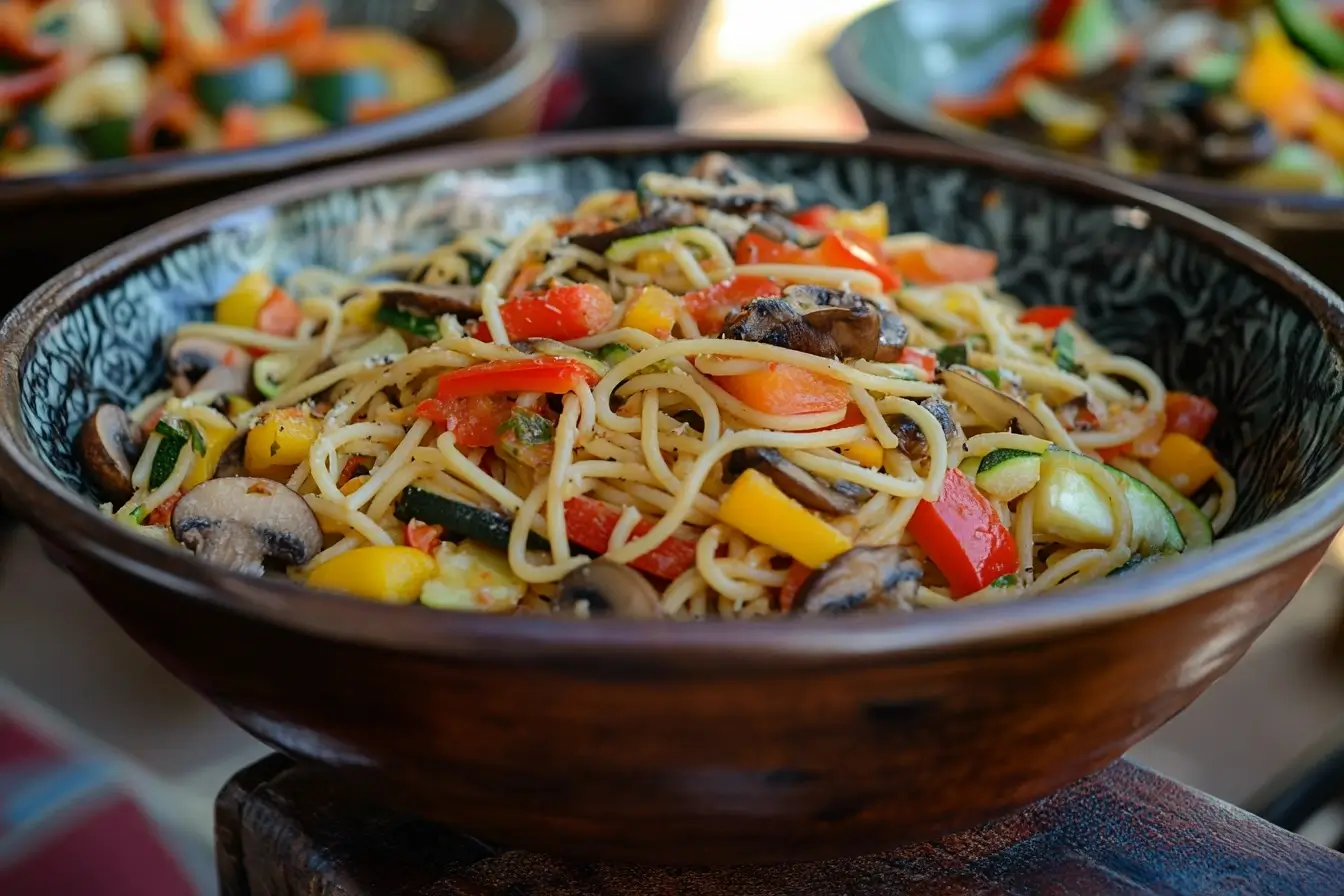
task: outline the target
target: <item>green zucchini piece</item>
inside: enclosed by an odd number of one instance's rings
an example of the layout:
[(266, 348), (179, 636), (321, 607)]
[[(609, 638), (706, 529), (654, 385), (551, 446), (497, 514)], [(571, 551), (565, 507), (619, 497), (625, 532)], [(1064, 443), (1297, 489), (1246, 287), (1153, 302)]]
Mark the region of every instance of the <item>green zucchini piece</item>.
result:
[(1274, 11), (1284, 31), (1290, 39), (1322, 65), (1333, 70), (1344, 69), (1344, 36), (1322, 12), (1320, 0), (1274, 0)]
[(958, 468), (973, 484), (976, 480), (979, 467), (983, 458), (979, 457), (966, 457), (959, 463)]
[(1041, 480), (1035, 492), (1034, 523), (1036, 531), (1065, 543), (1105, 547), (1114, 537), (1114, 523), (1107, 499), (1087, 474), (1102, 468), (1122, 486), (1136, 533), (1135, 541), (1140, 554), (1181, 552), (1185, 547), (1185, 540), (1175, 518), (1167, 506), (1152, 490), (1135, 478), (1084, 456), (1061, 450), (1051, 450), (1041, 457)]
[(595, 354), (569, 345), (561, 341), (544, 338), (534, 338), (514, 343), (516, 347), (528, 353), (544, 356), (568, 358), (579, 361), (593, 369), (600, 376), (604, 376), (610, 369), (610, 365)]
[(493, 259), (484, 258), (475, 252), (462, 252), (461, 256), (467, 264), (468, 272), (468, 279), (471, 285), (479, 285), (483, 279)]
[[(1098, 133), (1107, 120), (1107, 114), (1104, 108), (1071, 95), (1038, 78), (1032, 78), (1022, 89), (1019, 94), (1023, 109), (1029, 117), (1046, 129), (1058, 129), (1075, 137), (1077, 143), (1086, 142)], [(1050, 131), (1052, 135), (1060, 131)]]
[(345, 125), (351, 123), (356, 106), (362, 102), (388, 99), (389, 91), (388, 81), (381, 71), (371, 68), (356, 68), (345, 70), (319, 73), (307, 76), (303, 82), (303, 95), (309, 108), (334, 125)]
[(1136, 542), (1139, 552), (1145, 555), (1179, 553), (1186, 549), (1186, 541), (1174, 514), (1156, 493), (1145, 483), (1112, 467), (1107, 468), (1122, 482), (1130, 509), (1134, 527), (1138, 535)]
[(1107, 577), (1118, 576), (1161, 559), (1163, 555), (1158, 554), (1150, 555), (1136, 554), (1132, 555), (1125, 563), (1108, 573)]
[(156, 489), (169, 479), (179, 459), (181, 452), (187, 444), (189, 437), (161, 419), (155, 427), (155, 432), (162, 437), (152, 461), (148, 485), (152, 489)]
[(340, 365), (353, 361), (374, 358), (399, 358), (407, 354), (409, 349), (404, 338), (396, 328), (384, 330), (377, 336), (366, 342), (335, 355), (332, 359)]
[(669, 240), (674, 238), (677, 231), (691, 229), (690, 225), (683, 227), (675, 227), (618, 240), (612, 243), (604, 252), (604, 256), (613, 261), (620, 263), (632, 260), (639, 252), (661, 249)]
[(259, 394), (266, 399), (273, 399), (279, 392), (280, 386), (294, 370), (295, 360), (292, 356), (281, 353), (270, 353), (256, 359), (252, 366), (253, 383)]
[(1110, 0), (1080, 0), (1066, 18), (1059, 39), (1069, 51), (1080, 75), (1092, 74), (1109, 67), (1118, 57), (1123, 46), (1126, 30)]
[(1167, 505), (1176, 521), (1186, 542), (1187, 548), (1209, 547), (1215, 538), (1210, 520), (1194, 502), (1150, 472), (1134, 459), (1121, 457), (1113, 460), (1113, 466), (1145, 484)]
[(378, 321), (394, 328), (431, 340), (438, 340), (441, 335), (437, 321), (433, 318), (416, 314), (387, 305), (383, 305), (374, 316)]
[(1190, 62), (1187, 75), (1193, 80), (1213, 93), (1226, 93), (1231, 91), (1240, 72), (1244, 59), (1240, 53), (1222, 51), (1206, 52)]
[(133, 125), (132, 119), (123, 117), (102, 119), (75, 129), (75, 138), (91, 159), (98, 160), (125, 158), (131, 154), (130, 142)]
[(260, 108), (286, 102), (294, 93), (294, 79), (290, 67), (282, 55), (266, 55), (231, 67), (202, 72), (196, 75), (193, 84), (193, 91), (198, 101), (215, 117), (221, 117), (229, 106), (237, 104)]
[[(404, 523), (414, 519), (429, 524), (443, 526), (445, 531), (459, 537), (471, 539), (501, 549), (507, 549), (512, 522), (507, 516), (445, 497), (415, 486), (408, 486), (398, 498), (394, 506), (394, 515)], [(528, 547), (541, 550), (547, 549), (550, 543), (535, 533), (528, 533)]]
[(944, 346), (936, 352), (938, 367), (946, 368), (956, 365), (968, 366), (968, 346), (964, 343), (955, 343)]
[(991, 452), (983, 458), (977, 468), (975, 479), (976, 486), (991, 498), (1002, 501), (1012, 500), (1028, 492), (1037, 485), (1041, 475), (1041, 455), (1028, 451), (1001, 447)]

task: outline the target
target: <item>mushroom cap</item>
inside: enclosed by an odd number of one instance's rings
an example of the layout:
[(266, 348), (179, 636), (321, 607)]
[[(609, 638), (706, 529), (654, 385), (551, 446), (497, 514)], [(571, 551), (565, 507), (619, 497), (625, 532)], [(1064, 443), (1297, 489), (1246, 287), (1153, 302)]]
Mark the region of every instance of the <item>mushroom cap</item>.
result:
[(725, 466), (725, 481), (733, 480), (748, 468), (755, 468), (766, 474), (780, 490), (809, 509), (837, 515), (856, 512), (871, 495), (869, 490), (854, 483), (840, 480), (833, 483), (824, 482), (785, 458), (778, 450), (770, 447), (751, 446), (731, 452)]
[(855, 547), (841, 554), (812, 573), (798, 591), (792, 609), (793, 613), (837, 613), (850, 611), (881, 598), (896, 603), (903, 609), (911, 609), (923, 575), (923, 565), (904, 547), (897, 545)]
[[(897, 312), (880, 307), (870, 300), (851, 291), (815, 285), (799, 284), (785, 287), (783, 296), (808, 314), (809, 320), (815, 308), (848, 308), (857, 315), (874, 314), (878, 320), (878, 334), (872, 342), (853, 343), (851, 348), (841, 345), (845, 357), (857, 357), (882, 362), (897, 362), (908, 340), (908, 327)], [(864, 322), (863, 327), (872, 326)]]
[[(893, 419), (889, 418), (892, 428), (898, 439), (900, 450), (912, 460), (919, 460), (927, 456), (928, 444), (922, 429), (908, 415), (900, 414)], [(950, 405), (938, 397), (931, 397), (920, 402), (920, 406), (927, 410), (938, 421), (945, 436), (949, 443), (960, 443), (964, 438), (964, 433), (953, 418)]]
[(830, 333), (811, 325), (794, 305), (783, 299), (773, 298), (761, 298), (748, 303), (743, 309), (726, 321), (721, 338), (772, 345), (832, 359), (841, 357), (840, 347)]
[(572, 609), (580, 602), (586, 602), (591, 615), (610, 615), (629, 618), (658, 618), (662, 616), (661, 602), (658, 593), (640, 573), (628, 566), (598, 558), (571, 571), (561, 580), (557, 603), (561, 608)]
[(251, 358), (245, 350), (223, 341), (205, 337), (189, 336), (174, 340), (167, 353), (166, 364), (174, 394), (181, 397), (200, 391), (211, 391), (226, 394), (246, 394), (250, 385)]
[(144, 435), (125, 410), (117, 405), (106, 403), (97, 407), (81, 427), (77, 440), (78, 454), (86, 473), (101, 496), (115, 503), (124, 503), (135, 492), (130, 477), (144, 445)]
[(459, 284), (430, 285), (406, 282), (377, 284), (376, 290), (384, 306), (389, 306), (402, 310), (420, 313), (436, 318), (445, 314), (453, 314), (465, 317), (475, 317), (480, 315), (480, 304), (477, 286)]
[(940, 372), (940, 377), (947, 392), (952, 398), (968, 407), (995, 429), (1010, 430), (1014, 428), (1027, 435), (1049, 440), (1050, 436), (1040, 419), (1018, 400), (982, 381), (974, 371), (955, 365)]
[(655, 211), (644, 215), (638, 219), (599, 233), (570, 233), (567, 238), (569, 243), (600, 254), (604, 252), (614, 243), (620, 240), (648, 234), (680, 226), (690, 226), (699, 223), (694, 208), (686, 203), (660, 203)]
[(175, 506), (172, 516), (172, 529), (178, 540), (205, 560), (233, 570), (258, 575), (262, 573), (266, 560), (290, 566), (305, 563), (322, 550), (323, 538), (317, 518), (302, 497), (282, 484), (267, 479), (248, 477), (234, 477), (208, 480), (187, 492)]

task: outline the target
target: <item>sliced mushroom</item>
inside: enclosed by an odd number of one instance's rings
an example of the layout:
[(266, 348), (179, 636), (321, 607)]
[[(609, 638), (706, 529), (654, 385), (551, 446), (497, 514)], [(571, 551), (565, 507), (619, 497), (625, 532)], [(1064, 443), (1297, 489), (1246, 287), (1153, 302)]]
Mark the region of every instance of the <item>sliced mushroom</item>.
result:
[(195, 392), (212, 392), (240, 395), (247, 394), (251, 381), (251, 358), (243, 349), (222, 341), (205, 337), (184, 337), (175, 341), (168, 350), (166, 364), (171, 386), (176, 396), (184, 397)]
[(188, 491), (177, 504), (172, 513), (172, 529), (178, 540), (208, 562), (246, 574), (261, 575), (267, 561), (288, 566), (306, 563), (322, 549), (323, 537), (317, 518), (302, 497), (282, 484), (266, 479), (247, 477), (211, 479)]
[(872, 494), (868, 489), (851, 482), (839, 480), (829, 484), (813, 476), (805, 470), (783, 457), (777, 449), (766, 447), (750, 447), (735, 451), (729, 456), (725, 465), (724, 479), (731, 482), (747, 469), (754, 468), (767, 475), (782, 492), (807, 507), (820, 512), (839, 515), (854, 513)]
[(581, 604), (586, 605), (588, 614), (650, 619), (662, 617), (661, 603), (658, 593), (640, 573), (630, 567), (598, 558), (575, 569), (561, 579), (557, 602), (560, 608), (572, 611)]
[(854, 308), (842, 307), (820, 307), (804, 314), (804, 323), (831, 337), (837, 347), (840, 358), (851, 358), (874, 359), (878, 354), (883, 320), (875, 307), (865, 304)]
[(792, 184), (765, 185), (753, 179), (742, 183), (725, 184), (694, 177), (682, 177), (660, 172), (651, 172), (641, 177), (641, 211), (645, 210), (655, 198), (672, 199), (742, 215), (752, 212), (771, 211), (789, 213), (797, 209), (797, 200)]
[(792, 608), (793, 613), (843, 613), (881, 600), (907, 610), (913, 609), (913, 602), (922, 580), (923, 566), (906, 548), (899, 546), (869, 546), (852, 548), (813, 572), (799, 590)]
[(437, 318), (445, 314), (453, 314), (464, 317), (477, 317), (480, 313), (478, 290), (475, 286), (460, 284), (448, 284), (432, 286), (426, 284), (397, 282), (377, 285), (376, 289), (385, 306)]
[(955, 400), (967, 406), (992, 428), (998, 430), (1015, 431), (1042, 439), (1050, 439), (1044, 424), (1023, 404), (1016, 399), (979, 380), (973, 373), (957, 365), (941, 371), (940, 378), (949, 395)]
[[(913, 419), (906, 415), (900, 414), (890, 421), (894, 432), (898, 437), (900, 450), (912, 460), (920, 460), (928, 455), (928, 443), (923, 431)], [(920, 402), (920, 406), (929, 412), (938, 422), (948, 442), (956, 445), (964, 440), (964, 434), (960, 427), (952, 417), (951, 408), (944, 400), (932, 397)]]
[(117, 504), (123, 503), (131, 497), (134, 491), (131, 481), (131, 474), (143, 448), (145, 435), (123, 408), (112, 404), (104, 404), (97, 407), (81, 427), (77, 441), (79, 457), (87, 475), (103, 498)]
[(897, 312), (882, 308), (854, 292), (813, 285), (794, 285), (785, 288), (783, 296), (805, 311), (813, 307), (830, 307), (854, 309), (870, 309), (880, 316), (880, 329), (877, 345), (870, 354), (848, 355), (886, 363), (898, 361), (908, 339), (908, 328)]
[(794, 305), (783, 299), (764, 298), (751, 301), (739, 312), (728, 319), (720, 338), (767, 344), (833, 359), (841, 357), (840, 347), (829, 333), (811, 325)]
[(600, 254), (604, 252), (617, 241), (682, 226), (691, 226), (698, 223), (695, 211), (691, 206), (683, 203), (667, 203), (643, 215), (638, 219), (608, 230), (596, 233), (570, 233), (567, 238), (570, 243)]
[(767, 211), (749, 216), (750, 230), (775, 242), (790, 242), (808, 249), (819, 241), (814, 231), (810, 231), (797, 225), (787, 217), (777, 212)]
[(243, 436), (234, 439), (221, 454), (213, 478), (229, 478), (246, 476), (245, 461), (245, 450), (246, 440)]

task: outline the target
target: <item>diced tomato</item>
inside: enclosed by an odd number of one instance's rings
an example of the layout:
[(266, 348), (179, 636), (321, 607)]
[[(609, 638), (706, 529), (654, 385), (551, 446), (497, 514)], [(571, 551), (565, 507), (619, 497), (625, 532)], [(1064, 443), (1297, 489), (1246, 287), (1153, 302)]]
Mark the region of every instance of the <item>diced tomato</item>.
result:
[(739, 240), (736, 250), (736, 263), (740, 265), (778, 263), (796, 263), (803, 259), (805, 251), (791, 243), (776, 242), (756, 233), (749, 233)]
[(1180, 392), (1168, 392), (1165, 407), (1167, 431), (1181, 433), (1201, 443), (1206, 439), (1218, 415), (1217, 407), (1206, 398), (1188, 393)]
[(813, 570), (795, 559), (779, 592), (779, 605), (782, 612), (790, 612), (797, 594)]
[(905, 346), (899, 358), (899, 363), (917, 367), (924, 371), (928, 379), (932, 380), (936, 372), (937, 356), (935, 352), (917, 347)]
[(791, 220), (798, 225), (811, 229), (820, 230), (830, 229), (830, 223), (837, 211), (836, 206), (825, 204), (819, 204), (800, 211), (792, 216)]
[(149, 525), (166, 527), (170, 526), (173, 510), (184, 494), (179, 491), (167, 498), (150, 513), (145, 518), (144, 525)]
[(412, 519), (406, 524), (404, 536), (406, 545), (433, 556), (442, 541), (444, 526), (436, 524), (432, 525), (424, 523), (416, 519)]
[(259, 331), (275, 336), (290, 337), (295, 335), (302, 321), (302, 312), (300, 306), (283, 289), (274, 288), (266, 301), (257, 312), (256, 327)]
[[(510, 339), (547, 338), (562, 341), (577, 339), (599, 332), (609, 324), (615, 313), (614, 303), (610, 296), (596, 284), (583, 284), (553, 287), (542, 293), (526, 293), (501, 304), (499, 310)], [(489, 340), (488, 328), (478, 327), (477, 338)]]
[(765, 367), (750, 373), (717, 377), (713, 380), (728, 393), (753, 409), (764, 413), (778, 415), (799, 415), (838, 410), (850, 402), (849, 390), (845, 384), (803, 368), (777, 362), (769, 362)]
[(968, 246), (936, 243), (921, 248), (900, 252), (891, 259), (893, 265), (907, 281), (920, 285), (935, 285), (982, 280), (994, 275), (997, 265), (997, 257), (994, 253)]
[(688, 293), (682, 298), (688, 312), (696, 322), (701, 332), (706, 335), (716, 335), (722, 331), (726, 319), (756, 298), (779, 297), (782, 293), (778, 285), (768, 278), (754, 275), (738, 275), (706, 288)]
[(1064, 323), (1073, 319), (1075, 315), (1075, 309), (1067, 306), (1039, 306), (1026, 309), (1019, 317), (1020, 322), (1026, 324), (1035, 324), (1047, 329), (1056, 329)]
[(513, 408), (513, 402), (501, 395), (483, 394), (446, 399), (433, 398), (422, 401), (416, 408), (415, 415), (442, 425), (446, 431), (454, 433), (456, 444), (467, 447), (490, 447), (495, 444), (500, 427), (508, 420)]
[(952, 468), (947, 471), (941, 496), (937, 502), (920, 501), (907, 527), (912, 536), (947, 580), (954, 598), (960, 598), (986, 587), (998, 577), (1017, 571), (1017, 549), (1013, 536), (1003, 524), (989, 501), (959, 469)]
[[(599, 553), (606, 553), (613, 533), (622, 513), (620, 508), (583, 495), (565, 500), (564, 513), (568, 538), (585, 549)], [(674, 579), (695, 564), (696, 542), (672, 535), (651, 551), (630, 562), (629, 566), (661, 579)], [(653, 524), (644, 519), (634, 527), (630, 540), (641, 537), (653, 528)]]
[(826, 236), (816, 250), (819, 263), (826, 266), (862, 270), (878, 276), (884, 290), (900, 289), (902, 279), (888, 265), (882, 255), (880, 245), (869, 237), (855, 231), (833, 231)]

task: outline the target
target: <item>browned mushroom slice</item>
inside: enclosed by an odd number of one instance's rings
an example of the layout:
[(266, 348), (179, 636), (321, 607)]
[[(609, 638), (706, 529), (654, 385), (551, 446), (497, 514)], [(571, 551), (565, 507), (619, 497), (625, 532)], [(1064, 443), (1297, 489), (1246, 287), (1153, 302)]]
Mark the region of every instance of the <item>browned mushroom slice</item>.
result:
[(797, 209), (797, 200), (792, 184), (778, 184), (766, 185), (754, 180), (737, 183), (722, 183), (694, 177), (683, 177), (661, 172), (649, 172), (640, 179), (641, 210), (655, 206), (658, 199), (675, 200), (740, 215), (756, 212), (771, 211), (789, 213)]
[(317, 519), (303, 498), (282, 484), (266, 479), (246, 477), (211, 479), (188, 491), (175, 506), (172, 516), (172, 529), (178, 540), (206, 561), (244, 574), (261, 575), (267, 562), (288, 566), (302, 564), (312, 559), (322, 548), (323, 536)]
[(658, 593), (640, 573), (630, 567), (598, 558), (575, 569), (561, 579), (557, 602), (559, 608), (572, 612), (583, 606), (591, 616), (607, 615), (631, 618), (655, 619), (662, 616), (661, 602)]
[(797, 465), (784, 458), (777, 449), (766, 447), (750, 447), (734, 451), (726, 460), (724, 477), (726, 481), (733, 481), (747, 469), (754, 468), (768, 476), (781, 491), (810, 509), (825, 513), (838, 515), (854, 513), (873, 494), (866, 488), (841, 479), (829, 484), (815, 477)]
[[(924, 432), (913, 419), (906, 415), (900, 414), (888, 420), (899, 441), (899, 449), (912, 460), (921, 460), (928, 455), (928, 443)], [(948, 442), (954, 444), (964, 441), (964, 434), (960, 427), (952, 417), (950, 405), (935, 396), (920, 402), (920, 406), (929, 412), (939, 423)]]
[(124, 503), (135, 492), (131, 480), (131, 474), (143, 448), (144, 438), (142, 431), (121, 407), (111, 404), (103, 404), (96, 408), (81, 427), (77, 441), (79, 459), (89, 479), (103, 498), (117, 504)]
[(424, 284), (396, 282), (392, 283), (378, 284), (375, 288), (385, 306), (434, 318), (447, 314), (452, 314), (462, 317), (476, 317), (480, 315), (479, 293), (474, 285), (448, 284), (433, 286)]
[(766, 344), (833, 359), (841, 357), (840, 348), (830, 334), (812, 326), (793, 305), (782, 299), (763, 298), (752, 301), (726, 322), (721, 338)]
[(1017, 432), (1047, 440), (1051, 438), (1044, 424), (1022, 403), (980, 379), (973, 370), (956, 365), (942, 371), (939, 376), (950, 397), (969, 408), (991, 428), (996, 430)]
[(195, 392), (211, 392), (233, 395), (247, 395), (251, 381), (251, 358), (244, 349), (219, 340), (203, 337), (185, 337), (176, 340), (168, 350), (166, 364), (171, 386), (176, 396), (184, 397)]
[(682, 226), (692, 226), (698, 223), (694, 208), (684, 203), (664, 203), (651, 213), (647, 213), (638, 219), (605, 231), (594, 233), (570, 233), (567, 238), (570, 243), (600, 254), (605, 252), (613, 243), (621, 240)]
[(856, 308), (834, 307), (820, 307), (806, 313), (803, 318), (804, 322), (815, 329), (830, 336), (837, 346), (841, 358), (874, 359), (878, 353), (882, 324), (881, 317), (875, 307), (864, 305)]
[(859, 309), (868, 309), (880, 316), (880, 330), (876, 346), (869, 354), (847, 355), (887, 363), (898, 361), (908, 339), (908, 328), (897, 312), (882, 308), (854, 292), (813, 285), (793, 285), (785, 288), (783, 296), (804, 311), (820, 307)]
[(830, 614), (847, 612), (880, 601), (910, 610), (923, 577), (923, 566), (905, 547), (894, 546), (861, 546), (846, 551), (812, 573), (799, 589), (792, 607), (793, 613)]

